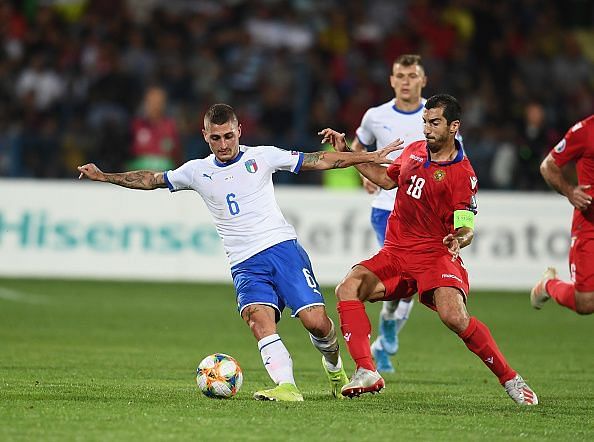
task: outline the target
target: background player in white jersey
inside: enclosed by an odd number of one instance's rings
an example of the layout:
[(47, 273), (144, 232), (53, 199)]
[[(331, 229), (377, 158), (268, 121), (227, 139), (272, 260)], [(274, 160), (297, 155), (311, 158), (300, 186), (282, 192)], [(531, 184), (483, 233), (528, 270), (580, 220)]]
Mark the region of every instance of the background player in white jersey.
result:
[[(358, 152), (367, 150), (374, 145), (379, 149), (387, 145), (398, 138), (404, 141), (403, 147), (415, 141), (424, 140), (422, 115), (425, 100), (420, 94), (427, 81), (420, 55), (406, 54), (398, 57), (393, 64), (390, 82), (396, 97), (379, 106), (370, 108), (364, 115), (353, 142), (351, 149)], [(406, 322), (413, 305), (412, 298), (384, 302), (379, 317), (378, 338), (372, 343), (372, 351), (379, 372), (391, 372), (395, 370), (389, 357), (396, 353), (399, 347), (398, 334)], [(372, 205), (371, 222), (381, 247), (384, 243), (387, 221), (393, 208), (397, 189), (383, 190), (362, 176), (363, 185), (367, 192), (375, 195)], [(402, 150), (390, 154), (391, 159), (395, 159), (401, 154)]]
[[(104, 173), (92, 163), (78, 167), (81, 178), (107, 182), (130, 188), (148, 190), (167, 187), (173, 192), (180, 190), (193, 190), (200, 194), (209, 210), (227, 253), (237, 294), (239, 312), (258, 341), (258, 347), (265, 367), (277, 387), (256, 392), (254, 398), (260, 400), (302, 401), (303, 397), (295, 384), (291, 357), (275, 328), (285, 306), (291, 309), (293, 317), (298, 317), (309, 332), (312, 343), (323, 354), (322, 363), (335, 397), (341, 397), (341, 388), (349, 381), (342, 365), (335, 328), (325, 309), (323, 298), (306, 253), (297, 242), (295, 230), (284, 218), (275, 200), (271, 174), (278, 170), (287, 170), (297, 173), (301, 170), (324, 170), (371, 162), (385, 164), (392, 162), (386, 156), (397, 147), (387, 148), (382, 151), (356, 154), (332, 152), (305, 153), (280, 149), (273, 146), (251, 147), (240, 145), (241, 127), (232, 108), (224, 104), (215, 104), (207, 112), (204, 118), (203, 135), (213, 154), (208, 157), (187, 162), (177, 169), (165, 172), (137, 171), (118, 173)], [(325, 129), (319, 133), (332, 142), (332, 131)]]

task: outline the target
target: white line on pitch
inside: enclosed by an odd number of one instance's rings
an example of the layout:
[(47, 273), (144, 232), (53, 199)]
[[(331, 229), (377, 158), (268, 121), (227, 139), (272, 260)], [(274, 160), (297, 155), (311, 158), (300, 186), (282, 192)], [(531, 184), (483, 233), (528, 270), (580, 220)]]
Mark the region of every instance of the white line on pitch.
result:
[(35, 304), (42, 304), (47, 303), (47, 299), (39, 295), (32, 294), (11, 289), (3, 287), (0, 287), (0, 299), (5, 300), (24, 303)]

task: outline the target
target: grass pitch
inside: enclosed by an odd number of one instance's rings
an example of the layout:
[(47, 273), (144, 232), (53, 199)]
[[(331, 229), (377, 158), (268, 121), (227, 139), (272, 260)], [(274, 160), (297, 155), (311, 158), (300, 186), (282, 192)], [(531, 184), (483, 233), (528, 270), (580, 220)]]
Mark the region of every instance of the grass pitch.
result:
[[(306, 331), (286, 313), (278, 329), (293, 357), (296, 379), (306, 402), (290, 404), (253, 401), (253, 391), (272, 385), (262, 365), (254, 338), (236, 313), (233, 287), (223, 285), (21, 280), (0, 279), (0, 441), (127, 440), (342, 441), (429, 440), (594, 440), (594, 318), (578, 316), (552, 303), (539, 312), (531, 310), (526, 293), (474, 292), (468, 304), (472, 313), (488, 324), (506, 357), (538, 393), (542, 405), (524, 409), (514, 404), (479, 360), (465, 348), (462, 342), (442, 325), (434, 313), (417, 303), (401, 339), (401, 348), (396, 361), (397, 373), (385, 376), (387, 385), (384, 394), (340, 401), (330, 398), (318, 353), (310, 344)], [(206, 354), (225, 352), (237, 358), (244, 372), (244, 384), (237, 397), (230, 400), (213, 400), (202, 396), (195, 386), (195, 367)], [(330, 314), (338, 325), (332, 290), (325, 290)], [(366, 306), (375, 328), (380, 305)], [(349, 373), (354, 369), (343, 344), (343, 354)]]

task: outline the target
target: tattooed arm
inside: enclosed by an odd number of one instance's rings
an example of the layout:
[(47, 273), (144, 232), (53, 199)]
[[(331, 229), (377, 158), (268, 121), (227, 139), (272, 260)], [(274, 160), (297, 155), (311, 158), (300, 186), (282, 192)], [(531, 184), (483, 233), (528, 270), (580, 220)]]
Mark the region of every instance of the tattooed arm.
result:
[[(398, 184), (387, 175), (387, 168), (380, 165), (384, 162), (377, 161), (372, 162), (363, 162), (355, 164), (355, 166), (361, 175), (380, 187), (387, 190), (395, 188)], [(372, 154), (374, 152), (367, 152), (363, 153), (349, 147), (344, 133), (340, 133), (330, 128), (325, 128), (317, 134), (322, 135), (322, 143), (330, 143), (337, 152), (348, 152), (352, 155)], [(378, 156), (386, 156), (391, 152), (403, 149), (403, 141), (398, 138), (382, 149), (375, 152)], [(390, 163), (393, 161), (387, 161), (384, 163)]]
[(158, 188), (167, 188), (163, 172), (141, 171), (135, 171), (120, 173), (105, 173), (92, 163), (77, 167), (80, 173), (79, 179), (85, 178), (95, 181), (107, 182), (132, 189), (151, 190)]
[(389, 164), (393, 161), (386, 156), (393, 151), (401, 149), (402, 142), (396, 144), (394, 143), (383, 149), (372, 152), (353, 152), (349, 151), (345, 152), (321, 151), (312, 153), (304, 153), (301, 170), (324, 170), (340, 168), (344, 168), (361, 164), (373, 163), (374, 164)]

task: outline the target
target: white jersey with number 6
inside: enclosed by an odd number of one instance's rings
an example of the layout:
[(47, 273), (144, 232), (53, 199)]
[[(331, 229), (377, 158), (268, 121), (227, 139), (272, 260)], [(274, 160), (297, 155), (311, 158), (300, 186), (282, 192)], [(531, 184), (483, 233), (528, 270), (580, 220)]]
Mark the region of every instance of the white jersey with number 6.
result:
[(283, 241), (296, 239), (295, 228), (286, 221), (275, 199), (272, 178), (272, 174), (278, 170), (284, 170), (298, 173), (303, 160), (303, 152), (288, 151), (272, 146), (263, 146), (251, 147), (241, 145), (239, 156), (227, 163), (220, 163), (213, 154), (203, 159), (192, 160), (175, 169), (165, 173), (165, 180), (171, 192), (182, 190), (193, 190), (200, 194), (211, 214), (218, 233), (222, 239), (231, 267), (268, 248)]

